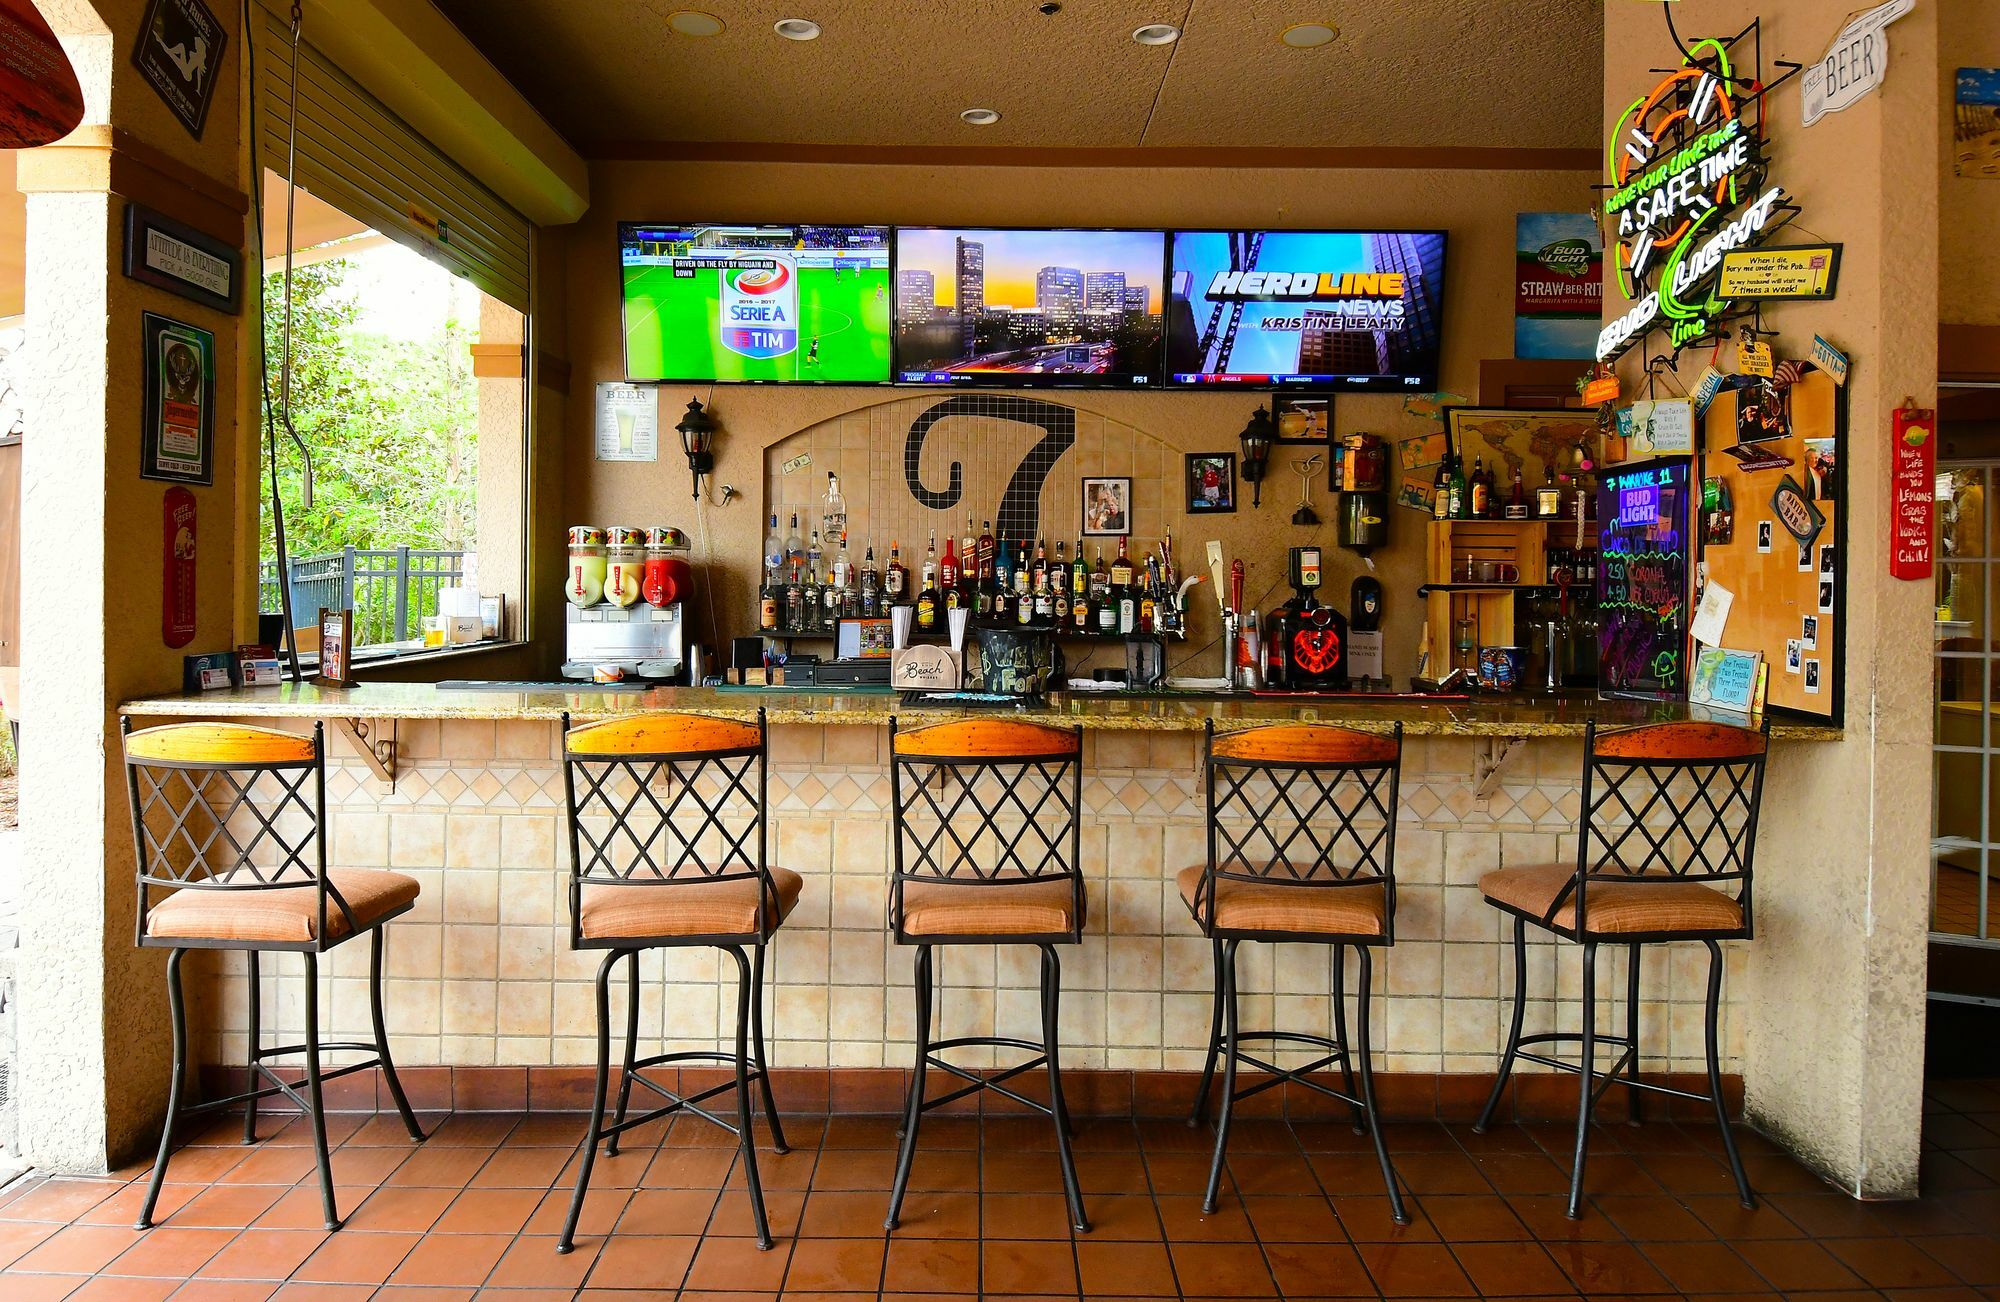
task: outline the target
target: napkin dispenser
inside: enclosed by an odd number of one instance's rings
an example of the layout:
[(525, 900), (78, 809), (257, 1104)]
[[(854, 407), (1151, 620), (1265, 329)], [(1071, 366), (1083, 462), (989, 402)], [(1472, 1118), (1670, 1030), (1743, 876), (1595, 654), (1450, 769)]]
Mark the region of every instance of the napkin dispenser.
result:
[(892, 652), (890, 667), (890, 686), (896, 690), (919, 691), (956, 691), (961, 685), (961, 657), (946, 647), (931, 642), (903, 647)]

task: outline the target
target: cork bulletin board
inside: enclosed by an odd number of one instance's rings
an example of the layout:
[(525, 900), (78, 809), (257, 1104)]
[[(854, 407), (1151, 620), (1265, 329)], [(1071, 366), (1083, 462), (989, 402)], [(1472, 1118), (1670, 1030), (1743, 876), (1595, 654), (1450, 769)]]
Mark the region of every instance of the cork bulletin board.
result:
[[(1842, 714), (1845, 574), (1847, 562), (1843, 513), (1848, 467), (1844, 394), (1823, 371), (1809, 370), (1791, 387), (1789, 432), (1755, 446), (1791, 459), (1789, 465), (1749, 470), (1726, 450), (1738, 445), (1738, 391), (1724, 391), (1704, 413), (1702, 475), (1723, 481), (1734, 516), (1732, 537), (1728, 543), (1704, 542), (1700, 551), (1709, 582), (1718, 582), (1734, 596), (1720, 644), (1731, 649), (1762, 652), (1769, 667), (1767, 706), (1838, 723)], [(1786, 526), (1772, 497), (1789, 476), (1824, 521), (1804, 550)], [(1798, 644), (1797, 667), (1787, 663), (1794, 643)]]

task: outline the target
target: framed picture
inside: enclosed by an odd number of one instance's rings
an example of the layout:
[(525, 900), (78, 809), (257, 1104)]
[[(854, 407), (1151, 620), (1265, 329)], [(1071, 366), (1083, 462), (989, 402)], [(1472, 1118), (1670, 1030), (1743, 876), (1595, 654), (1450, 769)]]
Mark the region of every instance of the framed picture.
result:
[(219, 79), (234, 84), (233, 74), (223, 74), (223, 59), (229, 35), (203, 0), (150, 0), (143, 20), (138, 25), (139, 36), (132, 55), (132, 63), (191, 135), (200, 140)]
[(1236, 510), (1236, 454), (1232, 452), (1186, 454), (1186, 476), (1187, 510), (1190, 515), (1232, 513)]
[(505, 598), (501, 596), (480, 597), (479, 608), (482, 627), (482, 638), (486, 640), (500, 640), (504, 633), (504, 616)]
[(1483, 460), (1502, 484), (1508, 482), (1516, 466), (1520, 469), (1525, 486), (1531, 494), (1543, 484), (1552, 458), (1558, 477), (1576, 473), (1579, 453), (1594, 465), (1600, 463), (1602, 455), (1595, 411), (1584, 409), (1519, 409), (1465, 406), (1446, 408), (1443, 414), (1449, 451), (1459, 457), (1465, 474), (1470, 474), (1475, 458)]
[(1274, 393), (1271, 398), (1272, 412), (1278, 432), (1277, 442), (1281, 444), (1331, 444), (1333, 397), (1325, 394)]
[(215, 413), (215, 346), (212, 332), (149, 312), (142, 317), (145, 384), (142, 417), (140, 474), (142, 478), (207, 486), (213, 484), (213, 452)]
[(318, 682), (331, 685), (347, 685), (351, 683), (352, 625), (352, 611), (345, 609), (335, 611), (320, 607), (318, 617), (320, 640)]
[(1131, 533), (1131, 479), (1127, 477), (1087, 477), (1082, 480), (1081, 501), (1082, 533), (1086, 536), (1121, 536)]
[(126, 203), (123, 254), (123, 275), (231, 315), (237, 314), (241, 255), (237, 249), (136, 203)]

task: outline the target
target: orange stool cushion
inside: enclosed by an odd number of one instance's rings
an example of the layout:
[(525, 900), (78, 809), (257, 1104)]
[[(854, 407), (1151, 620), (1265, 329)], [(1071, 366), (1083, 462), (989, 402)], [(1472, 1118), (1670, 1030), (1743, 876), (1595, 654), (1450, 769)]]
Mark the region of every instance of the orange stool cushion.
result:
[(1081, 928), (1084, 918), (1077, 913), (1077, 891), (1069, 875), (1040, 879), (1022, 877), (1005, 885), (980, 885), (941, 879), (934, 881), (906, 881), (903, 890), (903, 931), (910, 936), (1050, 936), (1066, 934)]
[[(147, 929), (149, 937), (269, 943), (310, 943), (318, 939), (318, 889), (313, 884), (269, 889), (178, 889), (149, 911)], [(420, 888), (416, 879), (392, 871), (364, 869), (332, 869), (327, 873), (330, 883), (345, 898), (362, 928), (417, 899)], [(329, 941), (348, 935), (347, 919), (329, 892), (326, 914)]]
[[(799, 873), (775, 866), (769, 870), (776, 912), (764, 895), (762, 881), (753, 877), (728, 880), (634, 878), (633, 884), (586, 884), (581, 891), (579, 927), (583, 939), (638, 939), (712, 935), (750, 936), (780, 925), (798, 903), (804, 885)], [(765, 914), (763, 927), (759, 925), (760, 906)]]
[[(1257, 883), (1218, 876), (1214, 892), (1215, 928), (1223, 931), (1278, 932), (1310, 935), (1375, 937), (1387, 934), (1387, 916), (1384, 886), (1379, 883), (1346, 887), (1314, 886), (1280, 877)], [(1206, 865), (1195, 865), (1178, 871), (1176, 881), (1182, 900), (1199, 922), (1198, 903), (1208, 903), (1201, 899)], [(1250, 872), (1244, 864), (1223, 864), (1223, 872)], [(1321, 880), (1332, 880), (1330, 872)]]
[[(1615, 877), (1593, 875), (1586, 889), (1586, 917), (1589, 934), (1690, 933), (1741, 931), (1744, 921), (1740, 903), (1721, 891), (1694, 881), (1665, 883), (1620, 881)], [(1489, 901), (1541, 918), (1576, 874), (1574, 864), (1548, 864), (1499, 869), (1482, 875), (1478, 886)], [(1576, 915), (1573, 895), (1552, 918), (1555, 928), (1574, 931)]]

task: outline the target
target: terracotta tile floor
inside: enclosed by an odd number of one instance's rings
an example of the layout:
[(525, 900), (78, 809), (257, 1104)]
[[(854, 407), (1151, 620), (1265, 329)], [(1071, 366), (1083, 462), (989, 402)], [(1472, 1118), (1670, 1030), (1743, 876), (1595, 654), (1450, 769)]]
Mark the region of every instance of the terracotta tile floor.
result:
[(581, 1117), (463, 1113), (439, 1119), (429, 1144), (412, 1148), (393, 1117), (338, 1116), (334, 1162), (347, 1229), (323, 1233), (307, 1135), (295, 1119), (246, 1149), (237, 1122), (215, 1125), (176, 1156), (153, 1232), (130, 1229), (143, 1189), (144, 1165), (101, 1179), (28, 1180), (0, 1195), (0, 1299), (58, 1299), (467, 1298), (769, 1298), (1122, 1297), (1261, 1298), (1667, 1297), (2000, 1298), (2000, 1082), (1936, 1082), (1928, 1092), (1923, 1200), (1863, 1205), (1832, 1191), (1754, 1134), (1743, 1139), (1764, 1202), (1752, 1213), (1737, 1206), (1712, 1128), (1661, 1123), (1603, 1128), (1591, 1166), (1592, 1206), (1578, 1224), (1561, 1216), (1568, 1134), (1561, 1126), (1510, 1127), (1481, 1138), (1458, 1126), (1396, 1125), (1391, 1140), (1412, 1195), (1413, 1225), (1394, 1226), (1365, 1144), (1344, 1125), (1240, 1121), (1223, 1205), (1213, 1217), (1199, 1211), (1208, 1135), (1170, 1120), (1085, 1123), (1077, 1142), (1093, 1233), (1069, 1232), (1047, 1125), (1038, 1119), (929, 1119), (902, 1230), (881, 1231), (895, 1135), (889, 1118), (791, 1119), (792, 1154), (760, 1158), (777, 1247), (759, 1254), (727, 1136), (696, 1119), (641, 1132), (618, 1158), (600, 1160), (574, 1254), (554, 1253)]

